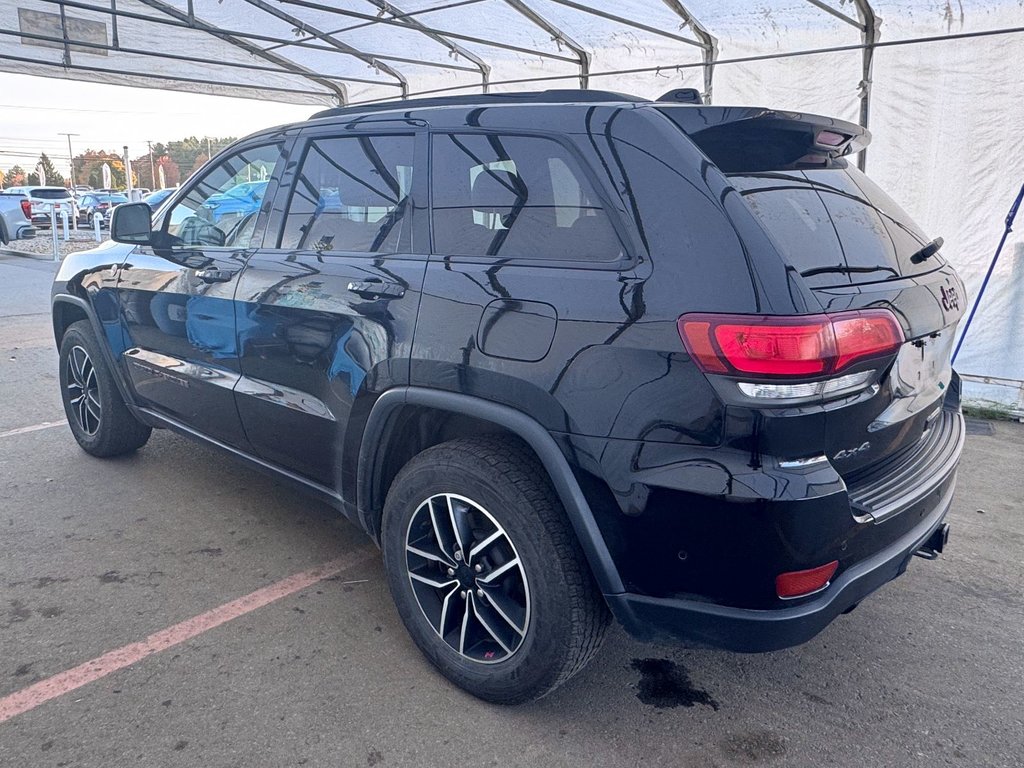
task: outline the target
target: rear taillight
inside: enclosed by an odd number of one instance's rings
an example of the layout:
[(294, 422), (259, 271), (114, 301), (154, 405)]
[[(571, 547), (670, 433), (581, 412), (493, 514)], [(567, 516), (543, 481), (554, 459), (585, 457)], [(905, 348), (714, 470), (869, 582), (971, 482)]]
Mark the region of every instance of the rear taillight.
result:
[(690, 314), (680, 317), (677, 324), (680, 337), (694, 361), (704, 372), (741, 378), (770, 379), (766, 382), (739, 382), (740, 390), (749, 397), (785, 399), (828, 396), (864, 386), (873, 376), (874, 370), (838, 375), (853, 365), (869, 360), (886, 358), (894, 354), (905, 339), (901, 328), (893, 313), (883, 309), (867, 309), (840, 313), (803, 316), (769, 316)]
[(31, 219), (32, 209), (31, 202), (27, 199), (22, 199), (20, 203), (23, 212), (26, 218)]

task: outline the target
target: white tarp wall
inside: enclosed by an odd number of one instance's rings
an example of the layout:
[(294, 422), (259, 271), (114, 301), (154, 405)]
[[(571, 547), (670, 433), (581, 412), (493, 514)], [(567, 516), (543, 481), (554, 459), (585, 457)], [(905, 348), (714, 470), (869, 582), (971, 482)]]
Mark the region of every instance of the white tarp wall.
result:
[[(177, 0), (0, 0), (0, 70), (322, 105), (394, 98), (442, 89), (469, 94), (488, 84), (490, 91), (591, 87), (655, 97), (674, 87), (705, 88), (707, 52), (717, 43), (712, 102), (772, 106), (859, 120), (862, 51), (853, 50), (732, 64), (731, 59), (861, 44), (855, 0), (495, 0)], [(1024, 2), (1013, 0), (869, 0), (882, 23), (874, 63), (868, 172), (899, 199), (930, 235), (945, 237), (944, 256), (958, 266), (973, 301), (1003, 229), (1006, 212), (1024, 179), (1024, 94), (1020, 78), (1024, 33), (885, 47), (886, 42), (1024, 27)], [(1024, 352), (1016, 340), (1024, 337), (1024, 235), (1012, 233), (957, 362), (962, 373), (1024, 381)], [(1015, 388), (969, 384), (967, 395), (1013, 405), (1023, 395)]]

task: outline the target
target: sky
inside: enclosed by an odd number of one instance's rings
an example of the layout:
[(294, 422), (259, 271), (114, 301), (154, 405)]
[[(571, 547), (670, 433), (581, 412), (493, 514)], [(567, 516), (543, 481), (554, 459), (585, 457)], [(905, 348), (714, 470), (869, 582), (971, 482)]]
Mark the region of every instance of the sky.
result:
[(303, 119), (323, 107), (288, 104), (74, 81), (62, 79), (0, 73), (0, 169), (5, 171), (17, 163), (27, 170), (33, 169), (41, 152), (46, 152), (59, 172), (67, 177), (69, 168), (67, 139), (60, 132), (78, 133), (72, 139), (72, 151), (77, 155), (87, 149), (121, 152), (126, 143), (133, 158), (146, 152), (146, 140), (165, 142), (190, 136), (241, 137), (262, 128)]

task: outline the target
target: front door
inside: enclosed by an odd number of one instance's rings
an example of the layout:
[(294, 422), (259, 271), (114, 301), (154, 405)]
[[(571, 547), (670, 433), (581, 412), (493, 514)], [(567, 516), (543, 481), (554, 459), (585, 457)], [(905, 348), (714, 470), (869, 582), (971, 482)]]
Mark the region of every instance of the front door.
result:
[(123, 361), (141, 404), (209, 437), (238, 448), (249, 448), (234, 403), (233, 390), (239, 378), (234, 302), (239, 274), (265, 230), (264, 198), (281, 159), (284, 145), (276, 142), (236, 151), (202, 174), (154, 226), (154, 246), (139, 247), (122, 265), (118, 283), (128, 337)]
[(347, 427), (353, 408), (362, 401), (366, 408), (379, 391), (408, 383), (408, 363), (426, 260), (425, 217), (415, 215), (423, 181), (414, 173), (417, 136), (411, 132), (361, 134), (349, 128), (342, 137), (336, 125), (332, 131), (316, 130), (306, 138), (297, 170), (282, 181), (265, 247), (253, 254), (244, 270), (237, 293), (241, 374), (235, 397), (245, 430), (258, 455), (327, 487), (341, 490), (340, 468)]

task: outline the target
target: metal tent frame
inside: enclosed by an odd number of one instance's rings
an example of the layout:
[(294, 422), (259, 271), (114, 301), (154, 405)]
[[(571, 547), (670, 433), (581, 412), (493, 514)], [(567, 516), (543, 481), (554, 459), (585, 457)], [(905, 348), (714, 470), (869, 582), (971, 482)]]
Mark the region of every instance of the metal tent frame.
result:
[[(629, 2), (566, 0), (399, 0), (400, 6), (388, 0), (14, 0), (19, 22), (6, 26), (0, 9), (0, 69), (34, 73), (62, 70), (59, 76), (235, 95), (262, 94), (273, 100), (339, 105), (471, 90), (490, 92), (496, 87), (526, 87), (575, 79), (581, 88), (591, 87), (595, 79), (649, 72), (702, 70), (704, 100), (712, 101), (715, 69), (724, 65), (841, 51), (860, 51), (859, 120), (866, 128), (870, 123), (874, 56), (879, 47), (1021, 31), (1009, 29), (882, 42), (879, 20), (870, 0), (800, 0), (806, 5), (859, 32), (859, 44), (722, 59), (713, 29), (681, 0), (633, 0)], [(699, 52), (700, 61), (650, 61), (638, 68), (594, 71), (595, 43), (580, 40), (579, 29), (598, 22), (670, 45)], [(513, 15), (488, 27), (453, 28), (452, 16), (498, 14), (499, 10)], [(140, 28), (178, 39), (177, 47), (132, 44)], [(133, 69), (102, 66), (99, 57), (118, 54), (131, 58)], [(23, 10), (51, 20), (45, 29), (28, 29), (21, 16)], [(101, 26), (104, 34), (91, 38), (81, 32), (83, 23)], [(863, 169), (867, 152), (860, 152), (859, 161)], [(648, 19), (660, 10), (660, 22)]]

